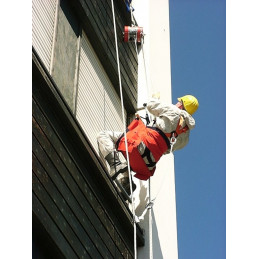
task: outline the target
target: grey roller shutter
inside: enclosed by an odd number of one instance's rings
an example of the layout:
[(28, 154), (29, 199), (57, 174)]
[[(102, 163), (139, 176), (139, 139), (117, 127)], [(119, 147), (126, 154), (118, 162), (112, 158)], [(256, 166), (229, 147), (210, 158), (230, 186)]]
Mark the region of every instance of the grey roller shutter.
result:
[(123, 131), (123, 123), (121, 111), (121, 104), (120, 99), (106, 73), (102, 65), (96, 55), (86, 35), (83, 32), (82, 37), (80, 55), (79, 75), (78, 82), (78, 92), (76, 116), (95, 149), (98, 153), (98, 148), (96, 140), (97, 133), (103, 130)]
[(39, 55), (44, 64), (50, 73), (51, 65), (51, 60), (53, 45), (54, 34), (56, 15), (57, 4), (57, 0), (33, 0), (32, 3), (32, 44), (35, 49)]

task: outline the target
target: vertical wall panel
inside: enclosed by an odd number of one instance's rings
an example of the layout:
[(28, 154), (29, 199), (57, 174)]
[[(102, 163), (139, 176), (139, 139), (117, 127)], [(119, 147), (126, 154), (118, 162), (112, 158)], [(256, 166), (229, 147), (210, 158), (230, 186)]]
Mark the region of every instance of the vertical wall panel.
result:
[(60, 0), (60, 5), (58, 9), (57, 27), (55, 41), (54, 52), (52, 62), (53, 66), (52, 67), (51, 74), (57, 86), (58, 87), (70, 108), (74, 113), (75, 109), (76, 85), (77, 70), (78, 50), (78, 40), (80, 33), (80, 23), (77, 18), (73, 11), (70, 7), (68, 0)]
[(54, 35), (55, 19), (57, 0), (33, 0), (32, 3), (32, 44), (35, 49), (39, 55), (49, 72), (50, 70), (51, 59), (53, 42)]
[(123, 131), (123, 124), (121, 110), (121, 101), (95, 53), (85, 34), (83, 32), (80, 57), (78, 88), (77, 111), (76, 116), (91, 142), (97, 152), (99, 147), (97, 146), (96, 137), (99, 131), (104, 130)]

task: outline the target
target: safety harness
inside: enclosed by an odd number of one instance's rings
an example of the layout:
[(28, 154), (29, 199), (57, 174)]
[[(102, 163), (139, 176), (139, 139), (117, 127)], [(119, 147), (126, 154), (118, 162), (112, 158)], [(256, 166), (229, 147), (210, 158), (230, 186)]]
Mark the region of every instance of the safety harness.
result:
[(176, 130), (170, 133), (164, 133), (170, 140), (172, 137), (177, 138), (178, 136), (179, 135), (186, 132), (186, 131), (190, 129), (188, 128), (187, 124), (185, 127), (181, 128), (180, 122), (179, 120)]
[(173, 147), (175, 144), (177, 140), (177, 138), (180, 134), (184, 133), (189, 130), (188, 126), (186, 125), (185, 127), (181, 128), (180, 121), (182, 119), (179, 119), (176, 129), (176, 130), (170, 133), (165, 133), (166, 136), (170, 139), (170, 143), (171, 147), (170, 152), (172, 152), (173, 148)]
[[(164, 153), (174, 145), (178, 136), (188, 130), (188, 126), (183, 127), (182, 129), (180, 123), (178, 123), (176, 130), (170, 133), (164, 133), (156, 127), (146, 126), (140, 118), (137, 118), (131, 122), (126, 131), (129, 157), (130, 161), (135, 161), (131, 165), (131, 170), (135, 172), (135, 177), (141, 180), (146, 180), (150, 178), (154, 173), (156, 168), (156, 164)], [(121, 152), (126, 157), (125, 135), (123, 134), (118, 140), (116, 144), (116, 149)]]

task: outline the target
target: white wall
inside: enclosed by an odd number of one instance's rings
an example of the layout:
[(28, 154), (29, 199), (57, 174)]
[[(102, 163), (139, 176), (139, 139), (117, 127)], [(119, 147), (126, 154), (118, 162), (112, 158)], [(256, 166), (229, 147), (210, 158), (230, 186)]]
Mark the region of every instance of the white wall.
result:
[[(135, 10), (133, 13), (137, 21), (138, 25), (144, 28), (145, 37), (143, 46), (148, 80), (148, 84), (146, 84), (144, 64), (142, 52), (139, 53), (139, 82), (138, 80), (139, 89), (138, 106), (141, 107), (154, 92), (160, 92), (160, 100), (167, 103), (171, 103), (172, 99), (171, 86), (170, 44), (169, 9), (169, 4), (168, 0), (133, 0), (132, 4)], [(175, 196), (174, 159), (172, 153), (162, 157), (158, 164), (155, 174), (151, 179), (151, 199), (156, 198), (151, 216), (152, 220), (153, 258), (160, 259), (160, 258), (169, 259), (178, 258), (177, 239), (176, 209)], [(148, 182), (135, 180), (139, 188), (134, 193), (136, 201), (136, 214), (141, 215), (147, 202), (148, 186)], [(144, 221), (139, 223), (145, 230), (145, 246), (138, 249), (138, 258), (143, 259), (150, 258), (149, 233), (149, 211), (145, 217)]]

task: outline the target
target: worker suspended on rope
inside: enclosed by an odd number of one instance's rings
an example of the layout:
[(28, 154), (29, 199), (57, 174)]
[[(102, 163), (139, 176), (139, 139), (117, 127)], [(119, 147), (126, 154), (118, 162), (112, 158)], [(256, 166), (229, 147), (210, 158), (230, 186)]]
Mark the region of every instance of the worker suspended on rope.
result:
[[(133, 172), (135, 172), (134, 178), (135, 177), (141, 180), (148, 180), (154, 173), (156, 168), (156, 164), (162, 155), (170, 153), (172, 151), (178, 150), (184, 147), (188, 143), (190, 130), (194, 129), (195, 121), (192, 116), (198, 108), (199, 104), (197, 99), (191, 95), (185, 95), (185, 96), (178, 98), (178, 103), (174, 105), (172, 104), (167, 105), (162, 103), (157, 99), (153, 99), (145, 105), (147, 109), (155, 118), (154, 122), (152, 126), (146, 126), (138, 116), (127, 128), (127, 138), (130, 167)], [(128, 176), (127, 162), (120, 159), (118, 151), (122, 153), (126, 159), (126, 150), (125, 146), (124, 133), (111, 131), (103, 131), (98, 134), (97, 139), (100, 151), (110, 166), (110, 175), (114, 181), (116, 177), (125, 190), (129, 193), (130, 191), (129, 174)], [(132, 188), (134, 192), (136, 187), (134, 183)]]

